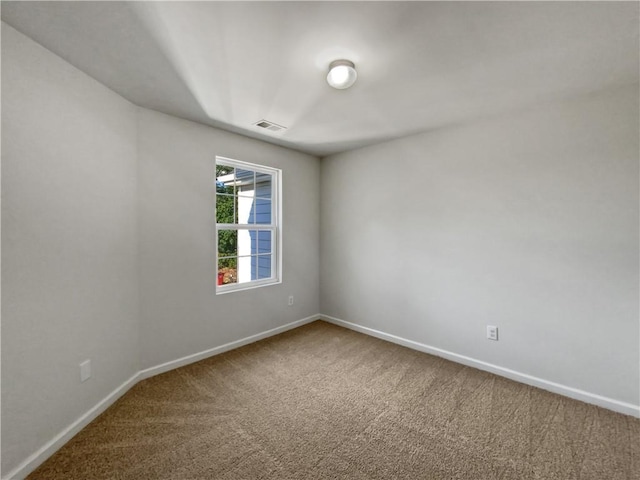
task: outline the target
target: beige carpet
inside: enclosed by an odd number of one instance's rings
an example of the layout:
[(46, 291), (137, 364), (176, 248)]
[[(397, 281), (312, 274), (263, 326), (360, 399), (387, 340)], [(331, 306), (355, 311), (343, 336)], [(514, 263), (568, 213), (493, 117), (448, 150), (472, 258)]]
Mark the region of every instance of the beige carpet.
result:
[(601, 480), (640, 479), (640, 421), (389, 343), (322, 322), (316, 322), (283, 334), (138, 383), (133, 389), (31, 475), (28, 479), (132, 479), (234, 479), (519, 479)]

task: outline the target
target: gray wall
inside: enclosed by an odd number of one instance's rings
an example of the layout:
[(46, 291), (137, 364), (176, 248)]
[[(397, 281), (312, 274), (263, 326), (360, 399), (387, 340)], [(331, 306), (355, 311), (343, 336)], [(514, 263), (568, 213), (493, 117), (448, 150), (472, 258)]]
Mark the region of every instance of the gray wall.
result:
[[(4, 476), (96, 405), (139, 370), (190, 355), (319, 313), (319, 159), (136, 107), (4, 23), (2, 29), (2, 472)], [(215, 296), (215, 154), (283, 169), (284, 196), (283, 241), (283, 284)], [(94, 376), (83, 384), (79, 380), (79, 362), (91, 358)], [(294, 295), (294, 306), (287, 306), (288, 295)]]
[[(4, 474), (38, 449), (138, 370), (138, 307), (136, 245), (136, 107), (3, 23), (2, 28), (2, 470)], [(93, 378), (80, 384), (78, 363), (87, 358), (92, 360)]]
[[(638, 405), (639, 400), (638, 167), (638, 85), (510, 115), (405, 138), (323, 159), (321, 185), (321, 310), (324, 314), (579, 389)], [(484, 339), (487, 323), (500, 327), (499, 343)]]
[[(143, 369), (201, 351), (319, 313), (319, 187), (320, 163), (317, 158), (141, 108), (138, 116), (139, 148), (139, 194), (141, 329), (141, 362)], [(283, 284), (216, 296), (214, 187), (216, 155), (283, 169)], [(288, 295), (294, 295), (294, 306), (287, 306)]]

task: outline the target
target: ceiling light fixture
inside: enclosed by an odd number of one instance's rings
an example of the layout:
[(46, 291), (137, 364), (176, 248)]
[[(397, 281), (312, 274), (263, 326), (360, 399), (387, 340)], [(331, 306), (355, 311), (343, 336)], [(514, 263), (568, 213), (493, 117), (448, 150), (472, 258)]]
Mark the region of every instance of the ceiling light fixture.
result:
[(329, 71), (327, 77), (327, 81), (330, 86), (337, 89), (345, 89), (351, 87), (355, 82), (357, 78), (357, 74), (354, 63), (348, 60), (334, 60), (329, 66)]

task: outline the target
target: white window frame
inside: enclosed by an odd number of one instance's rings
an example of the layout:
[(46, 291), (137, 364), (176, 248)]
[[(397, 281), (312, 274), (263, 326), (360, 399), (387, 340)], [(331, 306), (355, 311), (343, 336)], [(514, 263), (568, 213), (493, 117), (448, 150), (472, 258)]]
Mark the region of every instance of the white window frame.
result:
[[(270, 175), (272, 179), (271, 192), (271, 224), (217, 224), (217, 212), (213, 213), (216, 223), (215, 246), (215, 266), (216, 294), (223, 294), (282, 283), (282, 240), (281, 227), (282, 221), (281, 198), (282, 170), (275, 168), (220, 156), (215, 157), (215, 166), (221, 164), (225, 166), (249, 170)], [(273, 232), (272, 236), (271, 259), (271, 278), (255, 280), (249, 282), (217, 285), (217, 274), (219, 266), (218, 237), (219, 230), (247, 230), (269, 231)], [(217, 205), (217, 192), (216, 183), (217, 179), (214, 174), (215, 205)]]

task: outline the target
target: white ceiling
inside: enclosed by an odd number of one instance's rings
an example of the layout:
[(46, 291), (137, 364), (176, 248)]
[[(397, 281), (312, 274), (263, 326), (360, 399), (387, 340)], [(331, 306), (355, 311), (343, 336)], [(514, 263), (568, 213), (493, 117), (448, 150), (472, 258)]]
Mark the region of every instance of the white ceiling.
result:
[[(639, 3), (633, 2), (293, 2), (2, 2), (2, 19), (136, 104), (321, 156), (418, 132), (606, 88), (638, 83), (639, 73), (638, 25)], [(354, 61), (360, 77), (352, 88), (341, 91), (330, 88), (325, 80), (328, 63), (341, 57)], [(262, 118), (289, 128), (281, 133), (270, 133), (251, 125)]]

